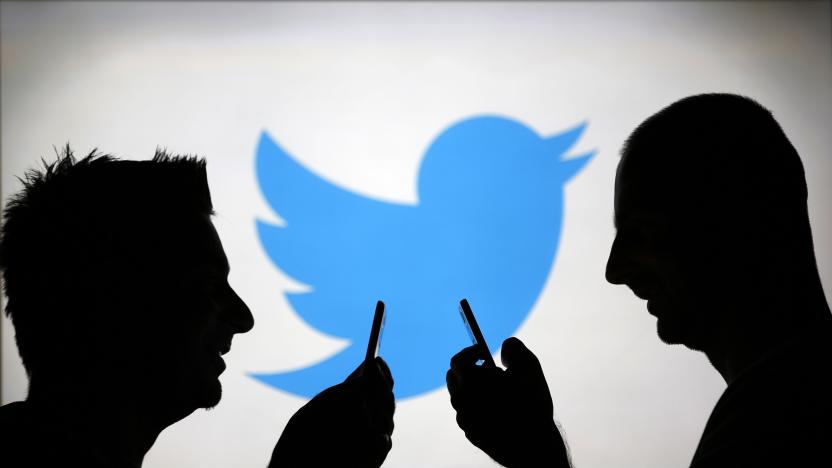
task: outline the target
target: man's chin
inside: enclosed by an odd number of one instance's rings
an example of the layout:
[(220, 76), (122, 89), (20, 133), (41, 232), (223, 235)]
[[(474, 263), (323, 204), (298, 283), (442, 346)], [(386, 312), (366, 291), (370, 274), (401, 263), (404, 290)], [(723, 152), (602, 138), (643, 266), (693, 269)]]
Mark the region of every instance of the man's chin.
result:
[(211, 409), (218, 405), (222, 396), (222, 388), (218, 379), (214, 379), (213, 382), (208, 383), (202, 387), (202, 391), (200, 393), (198, 407), (206, 409)]
[(657, 335), (662, 342), (669, 345), (683, 345), (692, 350), (701, 351), (701, 346), (693, 337), (692, 331), (690, 326), (663, 318), (658, 318), (657, 323)]
[(679, 330), (677, 330), (672, 327), (668, 326), (659, 318), (656, 325), (657, 330), (657, 334), (660, 340), (664, 343), (670, 345), (684, 344), (683, 342), (683, 338), (679, 332)]

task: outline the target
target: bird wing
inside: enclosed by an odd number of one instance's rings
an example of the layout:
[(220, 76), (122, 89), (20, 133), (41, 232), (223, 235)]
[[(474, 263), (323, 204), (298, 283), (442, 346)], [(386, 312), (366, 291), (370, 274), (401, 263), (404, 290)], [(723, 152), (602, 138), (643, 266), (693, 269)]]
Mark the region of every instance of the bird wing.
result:
[(263, 195), (270, 206), (286, 223), (284, 227), (257, 220), (258, 236), (268, 256), (277, 267), (295, 279), (310, 286), (310, 292), (286, 294), (294, 309), (309, 324), (324, 333), (347, 338), (366, 335), (374, 304), (390, 275), (389, 269), (385, 269), (387, 258), (398, 250), (396, 242), (414, 206), (375, 200), (340, 187), (320, 177), (296, 161), (263, 130), (258, 145), (256, 159), (257, 179)]

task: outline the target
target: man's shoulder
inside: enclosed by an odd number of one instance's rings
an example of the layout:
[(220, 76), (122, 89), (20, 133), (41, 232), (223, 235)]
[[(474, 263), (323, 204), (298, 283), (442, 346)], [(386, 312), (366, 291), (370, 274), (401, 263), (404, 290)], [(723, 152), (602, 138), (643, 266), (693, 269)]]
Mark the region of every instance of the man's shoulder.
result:
[(38, 452), (36, 445), (38, 440), (33, 431), (31, 412), (26, 402), (13, 402), (0, 407), (0, 439), (3, 445), (3, 449), (0, 453), (0, 465), (7, 467), (18, 467), (31, 466), (31, 455)]
[(27, 410), (27, 406), (26, 402), (22, 401), (16, 401), (0, 406), (0, 421), (8, 417), (13, 417), (22, 413)]
[(692, 463), (693, 467), (724, 466), (728, 462), (746, 466), (798, 466), (803, 459), (811, 460), (816, 456), (831, 457), (826, 449), (828, 440), (832, 440), (832, 426), (827, 424), (832, 417), (832, 336), (814, 335), (772, 354), (750, 368), (729, 385), (715, 407), (707, 423)]
[(4, 437), (4, 441), (6, 436), (12, 436), (20, 433), (22, 429), (29, 427), (31, 420), (27, 403), (22, 401), (7, 403), (6, 405), (0, 406), (0, 432)]
[(0, 407), (0, 443), (3, 447), (0, 451), (0, 467), (7, 468), (36, 468), (54, 466), (82, 466), (91, 468), (106, 466), (79, 449), (66, 434), (62, 434), (49, 429), (49, 425), (27, 401), (6, 404)]

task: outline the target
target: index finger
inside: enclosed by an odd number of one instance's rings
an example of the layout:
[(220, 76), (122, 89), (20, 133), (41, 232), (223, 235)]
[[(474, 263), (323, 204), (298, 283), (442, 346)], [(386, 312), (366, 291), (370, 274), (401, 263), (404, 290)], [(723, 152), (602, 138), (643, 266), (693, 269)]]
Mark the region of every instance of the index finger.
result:
[(476, 345), (472, 345), (461, 350), (451, 358), (450, 365), (451, 369), (454, 370), (466, 367), (474, 366), (479, 360), (483, 359), (480, 346)]

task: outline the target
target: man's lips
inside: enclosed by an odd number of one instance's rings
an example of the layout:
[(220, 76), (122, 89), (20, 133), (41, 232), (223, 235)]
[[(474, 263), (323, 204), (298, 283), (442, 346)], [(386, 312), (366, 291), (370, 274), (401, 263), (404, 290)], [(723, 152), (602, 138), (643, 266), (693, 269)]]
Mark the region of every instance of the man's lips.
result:
[(231, 347), (232, 337), (228, 337), (227, 339), (223, 339), (216, 347), (220, 355), (224, 355), (229, 352)]
[(659, 299), (659, 295), (655, 289), (643, 284), (628, 284), (633, 293), (640, 299), (647, 301), (647, 310), (649, 314), (657, 317), (657, 300)]
[(226, 368), (226, 364), (222, 357), (230, 351), (231, 345), (231, 340), (229, 339), (215, 346), (208, 347), (208, 354), (213, 356), (214, 366), (218, 369), (218, 374), (223, 372)]
[(640, 285), (628, 285), (634, 294), (640, 299), (645, 300), (649, 300), (652, 295), (652, 291), (645, 287)]
[(226, 368), (226, 363), (222, 358), (217, 352), (210, 360), (210, 366), (213, 370), (216, 376), (218, 376), (223, 373)]
[(224, 353), (220, 351), (215, 350), (209, 353), (212, 357), (210, 359), (214, 368), (217, 370), (217, 374), (221, 374), (226, 368), (226, 364), (222, 357)]

